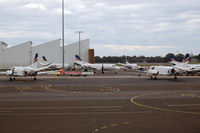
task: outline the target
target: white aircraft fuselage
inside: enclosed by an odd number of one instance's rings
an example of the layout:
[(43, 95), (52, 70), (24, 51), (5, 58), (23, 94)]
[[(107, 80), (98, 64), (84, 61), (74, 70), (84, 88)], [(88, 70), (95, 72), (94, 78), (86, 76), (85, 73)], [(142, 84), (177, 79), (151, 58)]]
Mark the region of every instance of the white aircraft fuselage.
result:
[[(54, 69), (61, 69), (63, 66), (63, 64), (61, 63), (52, 63), (50, 66), (50, 70), (51, 68)], [(69, 65), (65, 63), (64, 66), (64, 68), (67, 69), (69, 68)]]
[(101, 69), (108, 70), (115, 70), (119, 71), (121, 69), (119, 67), (114, 64), (87, 64), (87, 68), (90, 68), (98, 70), (103, 70)]
[(139, 68), (137, 64), (131, 64), (127, 63), (126, 65), (125, 63), (125, 67), (129, 69), (138, 70)]
[(93, 64), (81, 61), (76, 61), (75, 64), (76, 64), (82, 67), (82, 68), (93, 69), (94, 71), (97, 70), (102, 70), (102, 72), (105, 70), (116, 71), (114, 72), (119, 71), (120, 71), (120, 67), (119, 67), (114, 64), (105, 64), (107, 63), (103, 64)]
[(148, 69), (147, 73), (149, 77), (150, 75), (151, 79), (154, 75), (156, 79), (157, 74), (158, 75), (162, 75), (171, 76), (175, 76), (175, 79), (177, 75), (183, 72), (182, 70), (174, 68), (175, 67), (169, 66), (152, 66)]
[(29, 67), (15, 67), (11, 68), (11, 70), (8, 70), (7, 73), (8, 76), (33, 76), (37, 75), (37, 69)]

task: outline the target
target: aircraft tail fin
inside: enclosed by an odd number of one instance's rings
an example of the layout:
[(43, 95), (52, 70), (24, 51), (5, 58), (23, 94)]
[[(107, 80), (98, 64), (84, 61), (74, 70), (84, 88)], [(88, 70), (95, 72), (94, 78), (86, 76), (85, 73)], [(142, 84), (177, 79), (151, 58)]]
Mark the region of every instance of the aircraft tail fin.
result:
[(42, 55), (42, 62), (39, 63), (43, 66), (47, 66), (53, 63), (49, 63), (44, 55), (43, 57)]
[(176, 63), (177, 62), (175, 58), (176, 57), (171, 57), (171, 61), (174, 63)]
[(181, 62), (177, 62), (175, 58), (176, 57), (171, 57), (171, 63), (174, 67), (174, 65), (179, 65), (180, 63)]
[(43, 61), (46, 62), (47, 62), (47, 60), (45, 56), (42, 56)]
[(184, 58), (182, 62), (184, 63), (188, 63), (190, 55), (187, 53)]
[(75, 55), (75, 60), (80, 61), (82, 61), (80, 57), (77, 55)]
[(38, 68), (38, 53), (36, 53), (35, 56), (33, 64), (29, 65), (31, 66), (29, 67)]
[(38, 53), (35, 54), (34, 62), (35, 64), (38, 60)]
[(128, 59), (127, 61), (127, 57), (125, 63), (128, 64), (129, 64)]

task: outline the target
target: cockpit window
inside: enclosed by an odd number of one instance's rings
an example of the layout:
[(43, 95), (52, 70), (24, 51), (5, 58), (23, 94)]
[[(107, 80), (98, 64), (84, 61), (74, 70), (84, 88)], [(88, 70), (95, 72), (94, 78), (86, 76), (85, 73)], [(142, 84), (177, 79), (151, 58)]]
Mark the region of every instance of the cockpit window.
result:
[(155, 68), (156, 67), (152, 67), (151, 70), (154, 70)]

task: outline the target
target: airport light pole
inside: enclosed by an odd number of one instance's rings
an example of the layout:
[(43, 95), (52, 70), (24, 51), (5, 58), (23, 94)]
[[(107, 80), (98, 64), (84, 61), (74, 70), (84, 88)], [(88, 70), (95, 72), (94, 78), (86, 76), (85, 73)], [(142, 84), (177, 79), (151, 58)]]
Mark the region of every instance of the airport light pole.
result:
[(64, 76), (64, 0), (62, 0), (62, 62), (63, 74)]
[(80, 53), (81, 55), (80, 50), (80, 45), (81, 41), (80, 43), (81, 39), (81, 33), (84, 33), (84, 31), (76, 31), (76, 33), (79, 33), (79, 55), (80, 59), (81, 57)]

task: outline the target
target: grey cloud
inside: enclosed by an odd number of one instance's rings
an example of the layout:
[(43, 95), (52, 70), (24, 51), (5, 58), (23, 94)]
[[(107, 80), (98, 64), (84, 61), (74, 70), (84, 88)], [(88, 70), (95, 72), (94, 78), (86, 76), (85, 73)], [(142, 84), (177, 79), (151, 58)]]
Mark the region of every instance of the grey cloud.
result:
[[(185, 51), (186, 47), (190, 51), (194, 50), (186, 46), (196, 46), (199, 50), (200, 46), (197, 45), (200, 41), (199, 37), (200, 33), (199, 23), (200, 15), (200, 4), (199, 0), (142, 0), (108, 0), (66, 0), (64, 8), (72, 14), (65, 14), (66, 40), (66, 44), (77, 40), (76, 30), (84, 30), (85, 32), (81, 38), (90, 37), (92, 46), (93, 44), (101, 46), (103, 44), (110, 44), (123, 46), (124, 45), (139, 45), (143, 46), (154, 45), (158, 46), (167, 45), (171, 46), (172, 45)], [(11, 42), (14, 44), (22, 41), (33, 40), (33, 42), (41, 43), (55, 39), (60, 38), (61, 28), (61, 16), (58, 11), (61, 7), (61, 0), (11, 0), (13, 1), (5, 0), (0, 0), (0, 14), (1, 18), (0, 25), (0, 40)], [(39, 8), (24, 8), (25, 5), (31, 4), (32, 3), (39, 4), (44, 6), (46, 10), (42, 10)], [(149, 52), (144, 52), (140, 51), (140, 55), (143, 54), (150, 55), (155, 53)], [(167, 52), (164, 49), (155, 55)], [(103, 52), (99, 52), (97, 48), (95, 52), (107, 54)], [(166, 50), (177, 51), (169, 48)], [(117, 54), (116, 52), (111, 54)]]

